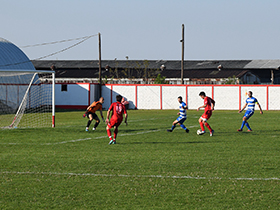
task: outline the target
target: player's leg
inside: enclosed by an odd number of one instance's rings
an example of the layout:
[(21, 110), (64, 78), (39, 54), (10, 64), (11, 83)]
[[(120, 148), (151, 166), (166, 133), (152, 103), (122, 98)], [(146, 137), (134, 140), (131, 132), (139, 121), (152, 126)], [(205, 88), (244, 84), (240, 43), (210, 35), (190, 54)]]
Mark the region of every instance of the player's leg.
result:
[(205, 133), (204, 123), (203, 118), (204, 120), (203, 116), (201, 116), (198, 121), (199, 121), (200, 126), (203, 133), (204, 132)]
[(171, 129), (167, 129), (168, 132), (172, 132), (176, 126), (177, 122), (178, 124), (178, 119), (176, 120), (172, 123), (172, 125)]
[(100, 122), (100, 120), (96, 114), (94, 112), (93, 117), (93, 118), (96, 122), (93, 128), (93, 130), (97, 130), (96, 129)]
[(204, 125), (207, 127), (210, 132), (210, 136), (213, 136), (214, 131), (211, 127), (207, 121), (204, 121)]
[(248, 119), (255, 113), (252, 111), (245, 117), (247, 118), (245, 124), (245, 125), (248, 129), (249, 132), (252, 131), (251, 127), (249, 126)]
[(181, 119), (178, 123), (178, 125), (179, 125), (188, 133), (189, 133), (189, 129), (187, 129), (183, 123), (185, 122), (186, 118)]
[(115, 124), (114, 129), (114, 135), (113, 142), (111, 143), (116, 144), (116, 140), (118, 132), (118, 128), (122, 122), (123, 121), (118, 122), (118, 120)]
[(111, 129), (110, 131), (111, 127), (108, 122), (107, 128), (106, 126), (107, 134), (108, 135), (110, 142), (109, 140), (109, 144), (112, 144), (113, 140), (111, 133)]
[(212, 115), (212, 111), (210, 110), (208, 110), (205, 115), (205, 119), (203, 121), (204, 125), (207, 127), (210, 132), (210, 136), (214, 135), (213, 134), (213, 130), (207, 121), (209, 120)]
[(238, 131), (242, 131), (244, 126), (245, 126), (246, 123), (247, 125), (246, 126), (248, 127), (249, 126), (248, 130), (249, 129), (250, 131), (251, 129), (249, 125), (249, 124), (248, 125), (247, 121), (253, 114), (253, 112), (252, 112), (248, 110), (247, 110), (244, 115), (243, 118), (243, 119), (240, 129), (236, 130)]
[(251, 127), (250, 127), (248, 122), (246, 122), (245, 125), (248, 129), (249, 132), (252, 131)]
[(118, 126), (115, 126), (114, 129), (114, 133), (113, 144), (116, 144), (116, 140), (118, 132)]
[(89, 119), (87, 123), (86, 130), (87, 132), (89, 129), (89, 127), (93, 119), (92, 113), (88, 113), (87, 116)]

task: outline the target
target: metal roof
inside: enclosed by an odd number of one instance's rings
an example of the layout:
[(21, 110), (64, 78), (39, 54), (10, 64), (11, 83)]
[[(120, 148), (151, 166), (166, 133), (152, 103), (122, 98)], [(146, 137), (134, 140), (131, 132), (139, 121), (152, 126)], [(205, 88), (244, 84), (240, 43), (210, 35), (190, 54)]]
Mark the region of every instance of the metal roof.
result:
[(31, 70), (35, 70), (35, 68), (32, 63), (29, 59), (17, 46), (5, 39), (1, 38), (0, 39), (0, 69), (18, 69)]
[(280, 65), (280, 60), (252, 60), (251, 62), (247, 64), (244, 68), (255, 69), (279, 69)]
[[(216, 69), (220, 65), (227, 69), (277, 69), (280, 65), (280, 60), (184, 60), (184, 70), (197, 69)], [(111, 68), (129, 68), (134, 69), (138, 68), (145, 69), (143, 68), (156, 69), (160, 69), (161, 65), (165, 65), (166, 69), (177, 70), (181, 69), (181, 60), (102, 60), (102, 68), (108, 65)], [(49, 69), (53, 64), (58, 68), (71, 69), (79, 68), (77, 69), (95, 68), (99, 67), (99, 60), (34, 60), (32, 61), (38, 70), (42, 68)]]

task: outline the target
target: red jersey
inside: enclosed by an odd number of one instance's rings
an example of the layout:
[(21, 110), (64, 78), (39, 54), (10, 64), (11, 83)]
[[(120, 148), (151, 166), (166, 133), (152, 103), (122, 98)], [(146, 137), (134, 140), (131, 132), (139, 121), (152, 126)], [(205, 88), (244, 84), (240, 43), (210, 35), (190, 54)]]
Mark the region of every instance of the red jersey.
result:
[(213, 99), (207, 96), (204, 98), (204, 105), (206, 105), (205, 109), (205, 113), (206, 112), (213, 109), (211, 107), (212, 102), (214, 105), (215, 101)]
[(119, 102), (116, 102), (112, 103), (108, 110), (109, 111), (113, 110), (112, 111), (112, 114), (111, 119), (117, 119), (122, 121), (123, 117), (124, 116), (122, 115), (127, 113), (126, 110), (125, 106), (121, 103)]

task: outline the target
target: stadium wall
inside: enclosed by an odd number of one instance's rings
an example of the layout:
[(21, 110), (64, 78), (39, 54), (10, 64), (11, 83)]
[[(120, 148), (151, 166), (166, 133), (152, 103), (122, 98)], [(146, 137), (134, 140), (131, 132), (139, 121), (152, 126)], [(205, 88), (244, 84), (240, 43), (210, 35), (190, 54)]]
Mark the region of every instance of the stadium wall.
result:
[[(120, 94), (125, 97), (128, 102), (129, 100), (129, 109), (178, 109), (178, 104), (177, 97), (182, 96), (184, 101), (188, 104), (189, 109), (196, 109), (203, 104), (202, 99), (198, 96), (199, 92), (204, 91), (209, 96), (213, 98), (216, 102), (216, 110), (239, 110), (244, 106), (248, 91), (252, 91), (254, 97), (256, 97), (264, 110), (280, 110), (280, 100), (277, 93), (280, 93), (280, 85), (164, 85), (124, 84), (107, 84), (102, 87), (102, 96), (106, 99), (103, 105), (105, 109), (108, 109), (111, 103), (115, 101), (116, 95)], [(67, 91), (61, 91), (61, 84), (56, 84), (56, 107), (66, 108), (81, 109), (85, 108), (96, 99), (98, 87), (98, 84), (81, 83), (73, 84), (67, 83), (68, 87)]]

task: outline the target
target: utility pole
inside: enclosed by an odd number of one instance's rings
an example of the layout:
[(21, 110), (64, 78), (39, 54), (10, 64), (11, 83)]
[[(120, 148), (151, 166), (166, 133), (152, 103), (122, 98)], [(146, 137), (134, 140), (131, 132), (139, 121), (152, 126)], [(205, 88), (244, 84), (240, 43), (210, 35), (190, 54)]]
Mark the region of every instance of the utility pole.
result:
[(181, 67), (181, 84), (183, 84), (184, 72), (184, 24), (182, 24), (182, 39), (179, 41), (182, 42), (182, 52)]
[(275, 71), (271, 70), (271, 84), (274, 84), (274, 72)]
[(101, 35), (102, 34), (98, 33), (99, 43), (99, 98), (103, 95), (101, 95), (102, 93), (102, 86), (101, 71)]

